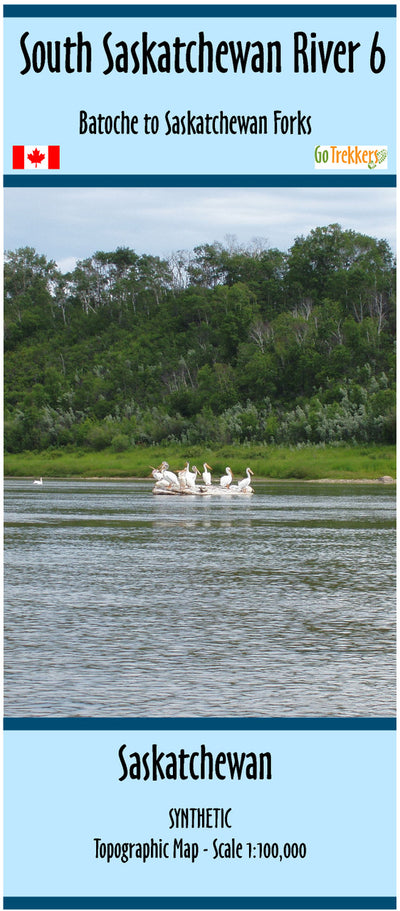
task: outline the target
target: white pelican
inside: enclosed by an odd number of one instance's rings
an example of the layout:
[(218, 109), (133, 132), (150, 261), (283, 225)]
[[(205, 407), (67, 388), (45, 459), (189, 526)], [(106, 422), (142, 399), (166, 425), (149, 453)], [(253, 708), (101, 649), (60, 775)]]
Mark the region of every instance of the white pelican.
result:
[(196, 466), (194, 464), (192, 467), (192, 472), (188, 471), (187, 474), (187, 486), (191, 488), (194, 488), (196, 483), (197, 474), (201, 474), (200, 473)]
[(246, 491), (250, 486), (251, 480), (250, 475), (254, 474), (250, 468), (248, 467), (246, 470), (247, 478), (245, 478), (238, 483), (238, 489), (242, 491)]
[(170, 487), (173, 486), (179, 488), (179, 484), (178, 477), (171, 471), (169, 471), (169, 465), (167, 461), (163, 461), (161, 465), (161, 469), (163, 480), (168, 481)]
[(41, 476), (39, 480), (35, 480), (33, 481), (33, 485), (43, 486), (43, 480)]
[(204, 472), (203, 470), (202, 477), (205, 485), (211, 485), (211, 474), (212, 468), (205, 462), (204, 464), (203, 462), (203, 466)]
[(226, 474), (220, 478), (220, 485), (221, 487), (229, 489), (230, 484), (232, 483), (233, 475), (232, 471), (228, 466), (225, 470)]
[(189, 461), (187, 461), (184, 469), (180, 470), (178, 473), (179, 484), (182, 489), (184, 489), (187, 485), (188, 487), (189, 480), (188, 482), (189, 470)]
[(152, 473), (151, 471), (152, 476), (156, 482), (156, 487), (166, 488), (170, 486), (169, 482), (165, 480), (164, 479), (163, 475), (161, 470), (159, 469), (152, 468)]

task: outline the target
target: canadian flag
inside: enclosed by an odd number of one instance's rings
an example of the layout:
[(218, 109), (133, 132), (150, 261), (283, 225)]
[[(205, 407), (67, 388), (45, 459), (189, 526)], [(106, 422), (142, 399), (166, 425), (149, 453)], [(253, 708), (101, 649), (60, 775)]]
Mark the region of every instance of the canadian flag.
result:
[(28, 169), (37, 170), (60, 169), (60, 146), (46, 145), (47, 146), (21, 145), (13, 146), (13, 169)]

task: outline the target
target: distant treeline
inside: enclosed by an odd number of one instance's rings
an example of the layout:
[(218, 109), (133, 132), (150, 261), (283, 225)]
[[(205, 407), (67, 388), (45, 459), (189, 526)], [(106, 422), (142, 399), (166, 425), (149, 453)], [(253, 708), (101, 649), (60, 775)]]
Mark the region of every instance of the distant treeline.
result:
[(287, 254), (258, 241), (245, 248), (228, 236), (225, 243), (205, 244), (164, 259), (120, 247), (113, 252), (98, 251), (64, 275), (53, 262), (29, 247), (5, 254), (5, 446), (9, 452), (65, 447), (100, 450), (109, 446), (119, 452), (139, 444), (167, 443), (216, 444), (255, 442), (294, 444), (308, 442), (394, 442), (395, 429), (395, 261), (388, 243), (332, 224), (297, 238)]

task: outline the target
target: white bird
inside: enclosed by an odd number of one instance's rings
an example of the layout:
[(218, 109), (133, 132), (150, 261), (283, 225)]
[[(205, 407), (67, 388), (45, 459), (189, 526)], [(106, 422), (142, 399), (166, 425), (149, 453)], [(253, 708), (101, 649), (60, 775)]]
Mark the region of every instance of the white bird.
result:
[(254, 474), (250, 468), (248, 467), (246, 470), (247, 478), (245, 478), (238, 483), (238, 489), (242, 491), (244, 491), (250, 488), (251, 479), (250, 475)]
[(153, 468), (151, 473), (153, 477), (156, 482), (156, 487), (161, 488), (168, 488), (170, 485), (168, 481), (163, 479), (163, 475), (160, 469), (155, 469)]
[(43, 486), (43, 480), (41, 476), (39, 480), (35, 480), (33, 481), (33, 485)]
[(232, 471), (228, 466), (225, 470), (226, 474), (220, 478), (220, 485), (221, 487), (229, 489), (230, 484), (232, 483), (233, 475)]
[(182, 489), (183, 489), (188, 485), (189, 465), (189, 461), (187, 461), (184, 469), (180, 470), (178, 473), (179, 484)]
[(188, 471), (187, 474), (187, 484), (190, 488), (194, 488), (196, 483), (197, 474), (201, 474), (200, 473), (196, 466), (194, 464), (192, 467), (192, 472)]
[(206, 485), (211, 485), (211, 473), (212, 469), (206, 462), (202, 464), (204, 469), (202, 476), (203, 480)]
[(169, 470), (169, 465), (167, 461), (163, 461), (161, 465), (161, 470), (164, 481), (168, 481), (170, 487), (174, 486), (179, 488), (179, 483), (177, 475), (170, 471)]

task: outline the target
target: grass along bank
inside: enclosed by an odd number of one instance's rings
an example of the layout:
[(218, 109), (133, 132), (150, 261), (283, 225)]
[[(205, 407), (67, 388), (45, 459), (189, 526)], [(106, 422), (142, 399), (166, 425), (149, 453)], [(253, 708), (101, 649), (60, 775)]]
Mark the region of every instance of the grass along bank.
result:
[(233, 445), (214, 449), (176, 445), (169, 446), (138, 447), (119, 453), (106, 449), (99, 452), (55, 450), (6, 454), (4, 461), (4, 473), (5, 477), (84, 478), (144, 478), (150, 476), (151, 466), (159, 465), (162, 459), (166, 459), (174, 471), (183, 467), (187, 458), (202, 471), (204, 460), (212, 466), (215, 480), (223, 473), (228, 464), (236, 477), (243, 477), (247, 466), (251, 467), (256, 478), (262, 479), (341, 480), (374, 480), (384, 476), (396, 477), (395, 447), (388, 445), (320, 446), (306, 445), (294, 448), (264, 445)]

